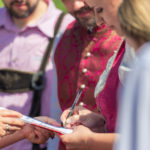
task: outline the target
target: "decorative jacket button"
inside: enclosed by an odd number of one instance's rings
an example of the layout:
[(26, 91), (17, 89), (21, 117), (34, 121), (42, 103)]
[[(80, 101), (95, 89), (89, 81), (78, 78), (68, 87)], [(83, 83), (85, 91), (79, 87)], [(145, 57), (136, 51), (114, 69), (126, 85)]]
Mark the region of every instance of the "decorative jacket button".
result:
[(88, 72), (87, 71), (87, 69), (85, 68), (81, 71), (84, 73)]
[(79, 87), (82, 89), (86, 88), (85, 87), (85, 84), (83, 84)]
[(90, 54), (92, 53), (88, 52), (86, 53), (86, 57), (88, 57), (92, 55)]
[(83, 106), (82, 107), (85, 105), (83, 104), (85, 103), (81, 102), (80, 101), (79, 106)]

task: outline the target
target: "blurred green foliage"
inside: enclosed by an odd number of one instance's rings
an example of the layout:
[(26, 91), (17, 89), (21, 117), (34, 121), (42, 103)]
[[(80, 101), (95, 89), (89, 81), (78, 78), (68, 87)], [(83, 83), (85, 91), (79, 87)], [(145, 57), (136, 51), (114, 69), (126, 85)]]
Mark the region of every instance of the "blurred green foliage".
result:
[(57, 8), (62, 9), (60, 10), (66, 11), (66, 10), (62, 2), (60, 1), (62, 0), (53, 0)]
[(3, 3), (2, 0), (0, 0), (0, 7), (3, 7)]
[[(57, 8), (62, 9), (60, 10), (66, 11), (64, 6), (61, 1), (62, 0), (53, 0)], [(3, 3), (2, 0), (0, 0), (0, 7), (3, 7)]]

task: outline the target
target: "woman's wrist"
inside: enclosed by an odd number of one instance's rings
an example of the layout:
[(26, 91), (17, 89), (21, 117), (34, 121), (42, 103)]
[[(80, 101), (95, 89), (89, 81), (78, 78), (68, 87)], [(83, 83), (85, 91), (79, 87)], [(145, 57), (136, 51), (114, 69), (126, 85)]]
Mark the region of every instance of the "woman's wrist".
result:
[(93, 150), (94, 146), (93, 148), (94, 140), (93, 141), (94, 134), (95, 133), (91, 131), (91, 132), (87, 134), (87, 136), (85, 140), (85, 144), (87, 145), (87, 150), (90, 150), (88, 149)]

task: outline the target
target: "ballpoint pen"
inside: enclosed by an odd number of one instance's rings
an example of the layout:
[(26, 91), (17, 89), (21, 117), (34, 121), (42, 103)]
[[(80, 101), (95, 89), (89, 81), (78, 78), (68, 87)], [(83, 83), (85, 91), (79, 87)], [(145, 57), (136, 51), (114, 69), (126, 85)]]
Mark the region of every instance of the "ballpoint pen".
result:
[[(67, 120), (72, 114), (75, 107), (79, 100), (82, 93), (82, 89), (80, 89), (77, 94), (75, 99), (73, 103), (69, 113), (66, 119)], [(65, 127), (67, 123), (66, 120), (64, 125)]]

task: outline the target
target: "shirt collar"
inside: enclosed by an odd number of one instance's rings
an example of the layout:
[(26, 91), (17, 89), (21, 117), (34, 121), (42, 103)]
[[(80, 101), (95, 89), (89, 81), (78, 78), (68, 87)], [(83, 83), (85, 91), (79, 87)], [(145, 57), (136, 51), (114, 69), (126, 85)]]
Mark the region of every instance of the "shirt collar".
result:
[(54, 33), (55, 25), (59, 16), (61, 12), (61, 11), (57, 9), (52, 1), (50, 1), (49, 6), (47, 11), (41, 19), (37, 21), (36, 25), (39, 29), (39, 30), (49, 37), (53, 37), (54, 35)]
[(12, 21), (10, 16), (6, 9), (7, 8), (1, 8), (0, 15), (3, 16), (3, 17), (0, 23), (0, 27), (4, 27), (8, 30), (16, 32), (21, 32), (27, 29), (28, 28), (35, 28), (35, 27), (37, 28), (47, 36), (49, 37), (53, 37), (54, 36), (54, 32), (56, 21), (57, 23), (57, 18), (58, 18), (61, 12), (61, 11), (57, 9), (52, 1), (50, 1), (49, 4), (47, 12), (45, 13), (41, 19), (40, 19), (34, 24), (27, 26), (25, 29), (21, 30), (15, 27), (15, 26)]

